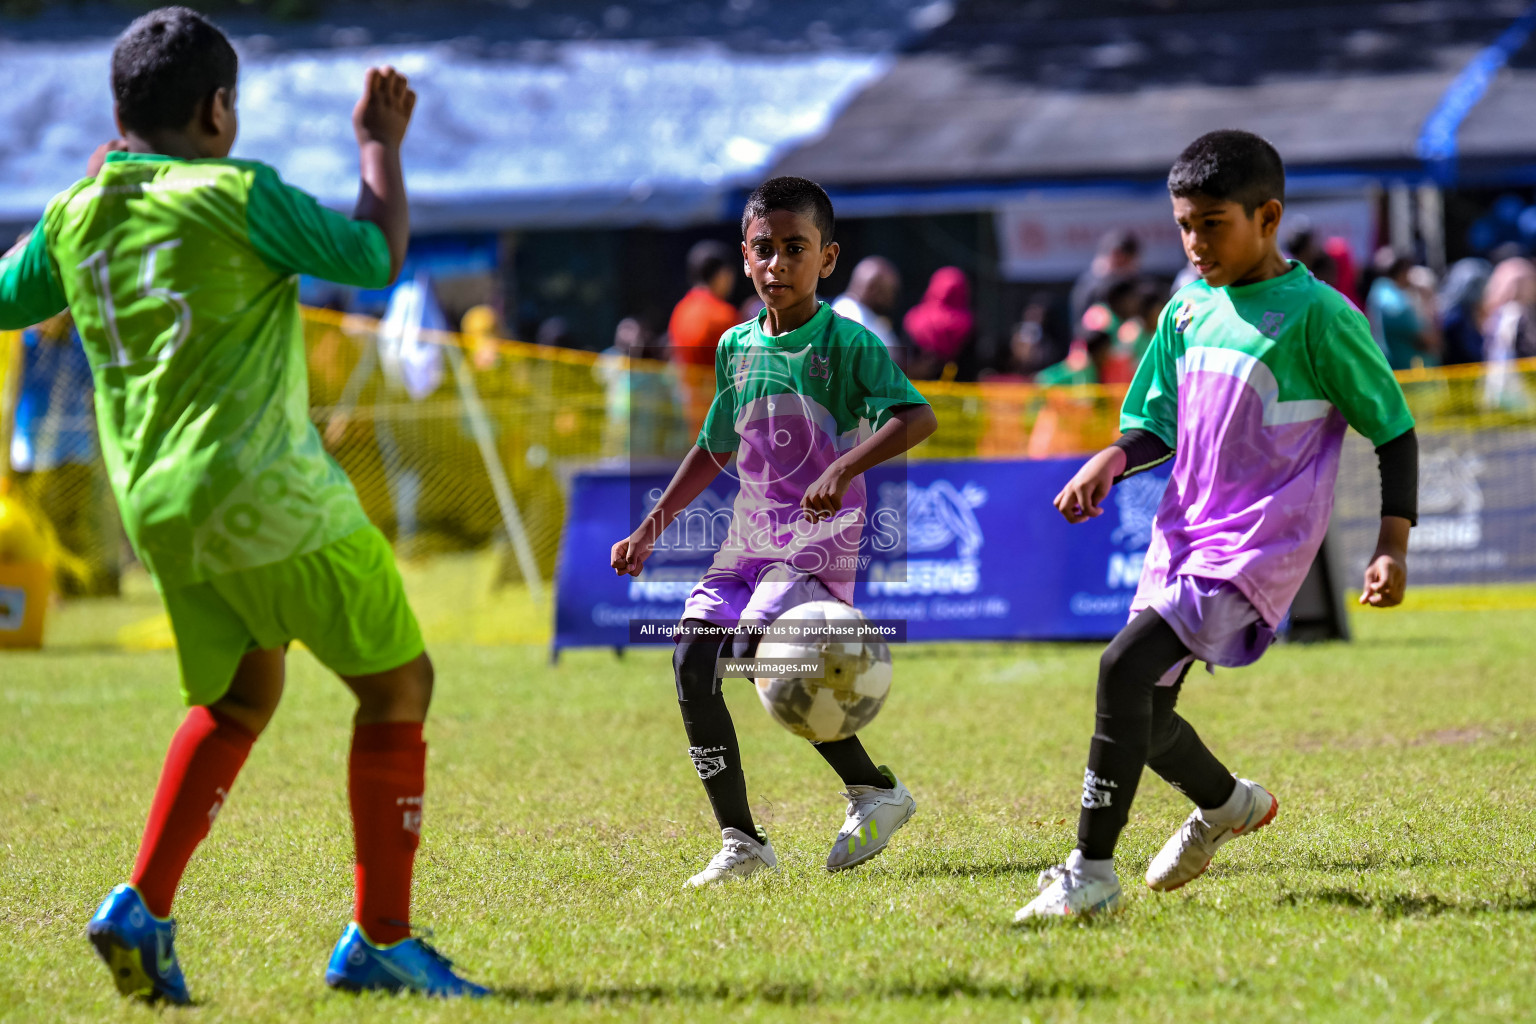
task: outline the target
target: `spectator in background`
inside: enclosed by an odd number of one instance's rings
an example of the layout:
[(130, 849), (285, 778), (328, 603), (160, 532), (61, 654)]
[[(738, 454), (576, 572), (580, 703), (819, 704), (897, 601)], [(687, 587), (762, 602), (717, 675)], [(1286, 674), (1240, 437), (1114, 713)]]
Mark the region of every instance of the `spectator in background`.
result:
[(672, 362), (714, 368), (716, 346), (723, 333), (740, 322), (737, 308), (729, 300), (738, 278), (742, 275), (740, 254), (719, 241), (705, 240), (695, 244), (687, 255), (687, 270), (692, 287), (674, 309), (668, 325)]
[(1484, 357), (1484, 341), (1482, 333), (1482, 319), (1483, 299), (1492, 269), (1488, 261), (1478, 258), (1466, 258), (1452, 265), (1438, 294), (1437, 304), (1442, 340), (1441, 360), (1444, 365), (1481, 362)]
[(1072, 288), (1069, 301), (1071, 322), (1076, 325), (1093, 302), (1095, 294), (1106, 279), (1112, 277), (1134, 277), (1140, 273), (1140, 242), (1135, 234), (1127, 230), (1109, 231), (1101, 238), (1097, 254), (1086, 270), (1081, 274)]
[(1284, 248), (1289, 257), (1302, 264), (1319, 280), (1338, 290), (1339, 269), (1335, 259), (1318, 240), (1310, 220), (1303, 215), (1296, 215), (1285, 243)]
[(880, 256), (867, 256), (854, 267), (847, 291), (832, 303), (833, 311), (867, 328), (882, 341), (898, 365), (903, 365), (900, 339), (890, 318), (900, 291), (900, 274), (892, 262)]
[(1519, 257), (1503, 260), (1493, 270), (1486, 285), (1483, 304), (1485, 315), (1482, 332), (1484, 340), (1486, 361), (1493, 362), (1536, 356), (1536, 265), (1529, 259)]
[(1324, 252), (1333, 261), (1334, 273), (1329, 283), (1359, 309), (1363, 305), (1360, 290), (1358, 269), (1354, 256), (1346, 239), (1338, 236), (1331, 236), (1324, 244)]
[(1522, 257), (1504, 259), (1494, 267), (1484, 294), (1485, 317), (1482, 330), (1486, 361), (1489, 365), (1484, 381), (1484, 402), (1491, 407), (1514, 411), (1527, 411), (1531, 404), (1531, 395), (1520, 375), (1511, 372), (1511, 363), (1516, 359), (1536, 355), (1536, 264)]
[[(1140, 355), (1137, 347), (1142, 341), (1143, 327), (1138, 316), (1141, 309), (1140, 280), (1130, 277), (1111, 277), (1102, 282), (1077, 327), (1071, 350), (1066, 359), (1042, 372), (1038, 379), (1042, 383), (1129, 383)], [(1080, 369), (1089, 362), (1092, 366), (1091, 379), (1078, 379), (1080, 375), (1071, 375), (1071, 379), (1056, 380), (1054, 375), (1062, 373), (1069, 364)], [(1089, 351), (1096, 354), (1092, 360), (1088, 360)]]
[(1153, 340), (1161, 315), (1171, 297), (1171, 293), (1164, 279), (1147, 277), (1140, 281), (1137, 293), (1137, 316), (1140, 326), (1141, 333), (1135, 344), (1134, 358), (1138, 364)]
[(686, 429), (697, 429), (703, 422), (714, 396), (714, 369), (716, 348), (723, 333), (741, 322), (739, 310), (728, 300), (742, 272), (742, 255), (719, 241), (705, 240), (695, 244), (688, 253), (687, 268), (692, 287), (674, 309), (668, 325), (668, 347), (678, 404), (683, 409)]
[(469, 348), (471, 364), (478, 371), (491, 370), (498, 364), (500, 357), (500, 339), (506, 336), (500, 317), (494, 308), (486, 303), (470, 307), (460, 320), (460, 332)]
[(1411, 283), (1412, 260), (1388, 247), (1382, 247), (1372, 264), (1377, 273), (1367, 297), (1366, 311), (1374, 337), (1394, 370), (1403, 370), (1419, 365), (1433, 365), (1435, 342), (1432, 319), (1425, 317), (1420, 294)]
[(983, 380), (1001, 382), (1024, 382), (1044, 367), (1056, 362), (1066, 354), (1066, 343), (1059, 339), (1053, 324), (1054, 297), (1048, 292), (1037, 292), (1029, 298), (1011, 338), (1009, 347), (1004, 353), (997, 367), (980, 375)]
[(1287, 234), (1284, 241), (1283, 248), (1287, 255), (1310, 269), (1326, 254), (1318, 242), (1311, 221), (1302, 214), (1286, 217)]
[(580, 347), (568, 321), (564, 317), (556, 315), (547, 318), (540, 323), (535, 334), (535, 343), (542, 346), (571, 348)]
[(17, 493), (46, 519), (64, 552), (59, 561), (59, 584), (65, 594), (96, 596), (116, 595), (119, 591), (120, 551), (114, 504), (98, 454), (92, 373), (71, 316), (67, 311), (24, 332), (20, 382), (9, 454)]
[(593, 369), (594, 376), (606, 388), (604, 455), (643, 458), (664, 454), (667, 429), (673, 413), (672, 392), (663, 364), (651, 358), (654, 337), (637, 318), (625, 318), (616, 326), (613, 346), (602, 352)]
[(970, 308), (970, 291), (967, 279), (960, 268), (942, 267), (932, 275), (923, 299), (904, 316), (903, 327), (913, 346), (909, 361), (908, 375), (913, 380), (954, 379), (958, 368), (957, 360), (974, 339), (974, 316)]

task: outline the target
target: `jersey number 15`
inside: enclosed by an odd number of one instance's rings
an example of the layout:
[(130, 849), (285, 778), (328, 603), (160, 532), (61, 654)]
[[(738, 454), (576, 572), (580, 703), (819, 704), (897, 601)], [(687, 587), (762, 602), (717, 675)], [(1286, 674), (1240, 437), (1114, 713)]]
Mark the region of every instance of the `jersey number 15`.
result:
[[(182, 293), (154, 285), (154, 281), (159, 253), (180, 246), (179, 238), (148, 246), (143, 253), (138, 281), (137, 298), (158, 300), (170, 306), (176, 317), (170, 338), (162, 345), (157, 357), (158, 361), (165, 362), (176, 352), (190, 333), (192, 316), (190, 307)], [(109, 366), (127, 366), (141, 359), (130, 354), (120, 334), (109, 269), (110, 254), (104, 250), (95, 253), (78, 265), (78, 269), (84, 270), (97, 303), (99, 314), (114, 357)]]

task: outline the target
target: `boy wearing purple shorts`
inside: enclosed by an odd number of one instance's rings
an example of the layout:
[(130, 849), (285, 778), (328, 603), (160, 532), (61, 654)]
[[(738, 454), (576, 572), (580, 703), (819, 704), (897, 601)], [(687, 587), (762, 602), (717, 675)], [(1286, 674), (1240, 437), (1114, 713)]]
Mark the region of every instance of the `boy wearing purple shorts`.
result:
[[(686, 604), (674, 654), (676, 688), (692, 759), (722, 831), (722, 848), (688, 884), (698, 888), (775, 867), (777, 855), (751, 816), (738, 744), (716, 669), (720, 657), (750, 658), (759, 640), (746, 627), (767, 625), (793, 607), (816, 600), (851, 602), (865, 512), (865, 471), (907, 451), (932, 433), (937, 423), (929, 406), (891, 359), (879, 338), (816, 299), (817, 282), (833, 273), (838, 253), (831, 202), (819, 185), (801, 178), (779, 177), (764, 183), (749, 196), (742, 218), (744, 264), (765, 307), (756, 319), (726, 332), (716, 351), (716, 394), (698, 439), (654, 508), (632, 535), (612, 546), (612, 565), (619, 574), (637, 575), (664, 529), (705, 490), (735, 454), (740, 487), (727, 538)], [(828, 871), (852, 867), (878, 854), (917, 808), (909, 792), (889, 769), (875, 764), (856, 737), (813, 745), (846, 785), (847, 814), (827, 861)]]
[(1408, 533), (1416, 518), (1417, 442), (1404, 397), (1363, 316), (1344, 297), (1280, 254), (1275, 242), (1284, 200), (1284, 168), (1273, 146), (1246, 131), (1216, 131), (1189, 145), (1167, 179), (1186, 253), (1201, 276), (1171, 300), (1124, 401), (1121, 439), (1086, 463), (1054, 501), (1070, 524), (1096, 516), (1114, 481), (1174, 459), (1128, 624), (1108, 646), (1100, 663), (1096, 723), (1085, 774), (1077, 847), (1063, 864), (1041, 873), (1040, 894), (1017, 913), (1016, 920), (1098, 913), (1117, 907), (1121, 889), (1111, 859), (1145, 764), (1194, 802), (1197, 808), (1152, 861), (1145, 878), (1154, 891), (1174, 890), (1202, 874), (1220, 845), (1270, 823), (1279, 807), (1274, 795), (1254, 782), (1233, 777), (1173, 708), (1192, 661), (1225, 666), (1250, 665), (1268, 649), (1319, 549), (1326, 531), (1345, 429), (1352, 426), (1376, 444), (1382, 480), (1382, 520), (1376, 552), (1366, 572), (1361, 604), (1389, 608), (1404, 599)]

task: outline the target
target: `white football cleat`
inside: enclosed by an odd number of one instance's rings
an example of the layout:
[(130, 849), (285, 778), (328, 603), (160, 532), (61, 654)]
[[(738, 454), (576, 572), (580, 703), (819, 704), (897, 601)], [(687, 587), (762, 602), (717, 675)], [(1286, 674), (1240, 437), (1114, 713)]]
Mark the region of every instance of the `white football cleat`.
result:
[(1073, 850), (1065, 864), (1048, 868), (1039, 875), (1037, 883), (1041, 894), (1015, 913), (1014, 920), (1016, 924), (1036, 919), (1059, 917), (1091, 916), (1119, 909), (1121, 890), (1118, 878), (1112, 875), (1108, 879), (1085, 876), (1080, 869), (1082, 859), (1080, 851)]
[(885, 765), (879, 769), (893, 784), (890, 788), (867, 786), (851, 786), (840, 794), (848, 800), (845, 821), (832, 845), (826, 864), (827, 870), (834, 871), (850, 868), (865, 862), (883, 852), (891, 836), (910, 819), (916, 810), (915, 800), (907, 789)]
[(759, 832), (759, 837), (752, 837), (738, 829), (725, 827), (722, 831), (723, 847), (710, 861), (704, 870), (690, 878), (686, 884), (690, 887), (699, 888), (738, 878), (744, 878), (760, 870), (776, 868), (777, 864), (776, 854), (766, 836)]
[(1216, 813), (1195, 809), (1152, 860), (1146, 872), (1146, 883), (1152, 890), (1165, 892), (1177, 889), (1198, 877), (1206, 871), (1216, 851), (1231, 839), (1254, 832), (1273, 821), (1278, 809), (1278, 800), (1268, 791), (1250, 780), (1238, 779), (1237, 787), (1246, 797), (1236, 814), (1229, 819), (1207, 820)]

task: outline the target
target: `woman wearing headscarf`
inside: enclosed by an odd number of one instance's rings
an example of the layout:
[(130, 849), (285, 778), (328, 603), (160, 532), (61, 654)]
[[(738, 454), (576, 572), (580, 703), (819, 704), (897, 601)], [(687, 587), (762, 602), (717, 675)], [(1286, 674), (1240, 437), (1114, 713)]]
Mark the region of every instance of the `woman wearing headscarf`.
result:
[(942, 267), (932, 275), (922, 300), (905, 315), (903, 326), (913, 346), (910, 376), (915, 379), (953, 378), (955, 372), (952, 368), (974, 337), (974, 317), (970, 308), (970, 291), (967, 279), (959, 267)]
[(1442, 364), (1447, 365), (1481, 362), (1484, 357), (1484, 341), (1482, 331), (1483, 298), (1492, 270), (1491, 264), (1480, 258), (1472, 257), (1455, 262), (1448, 271), (1437, 298), (1437, 305), (1442, 331)]

